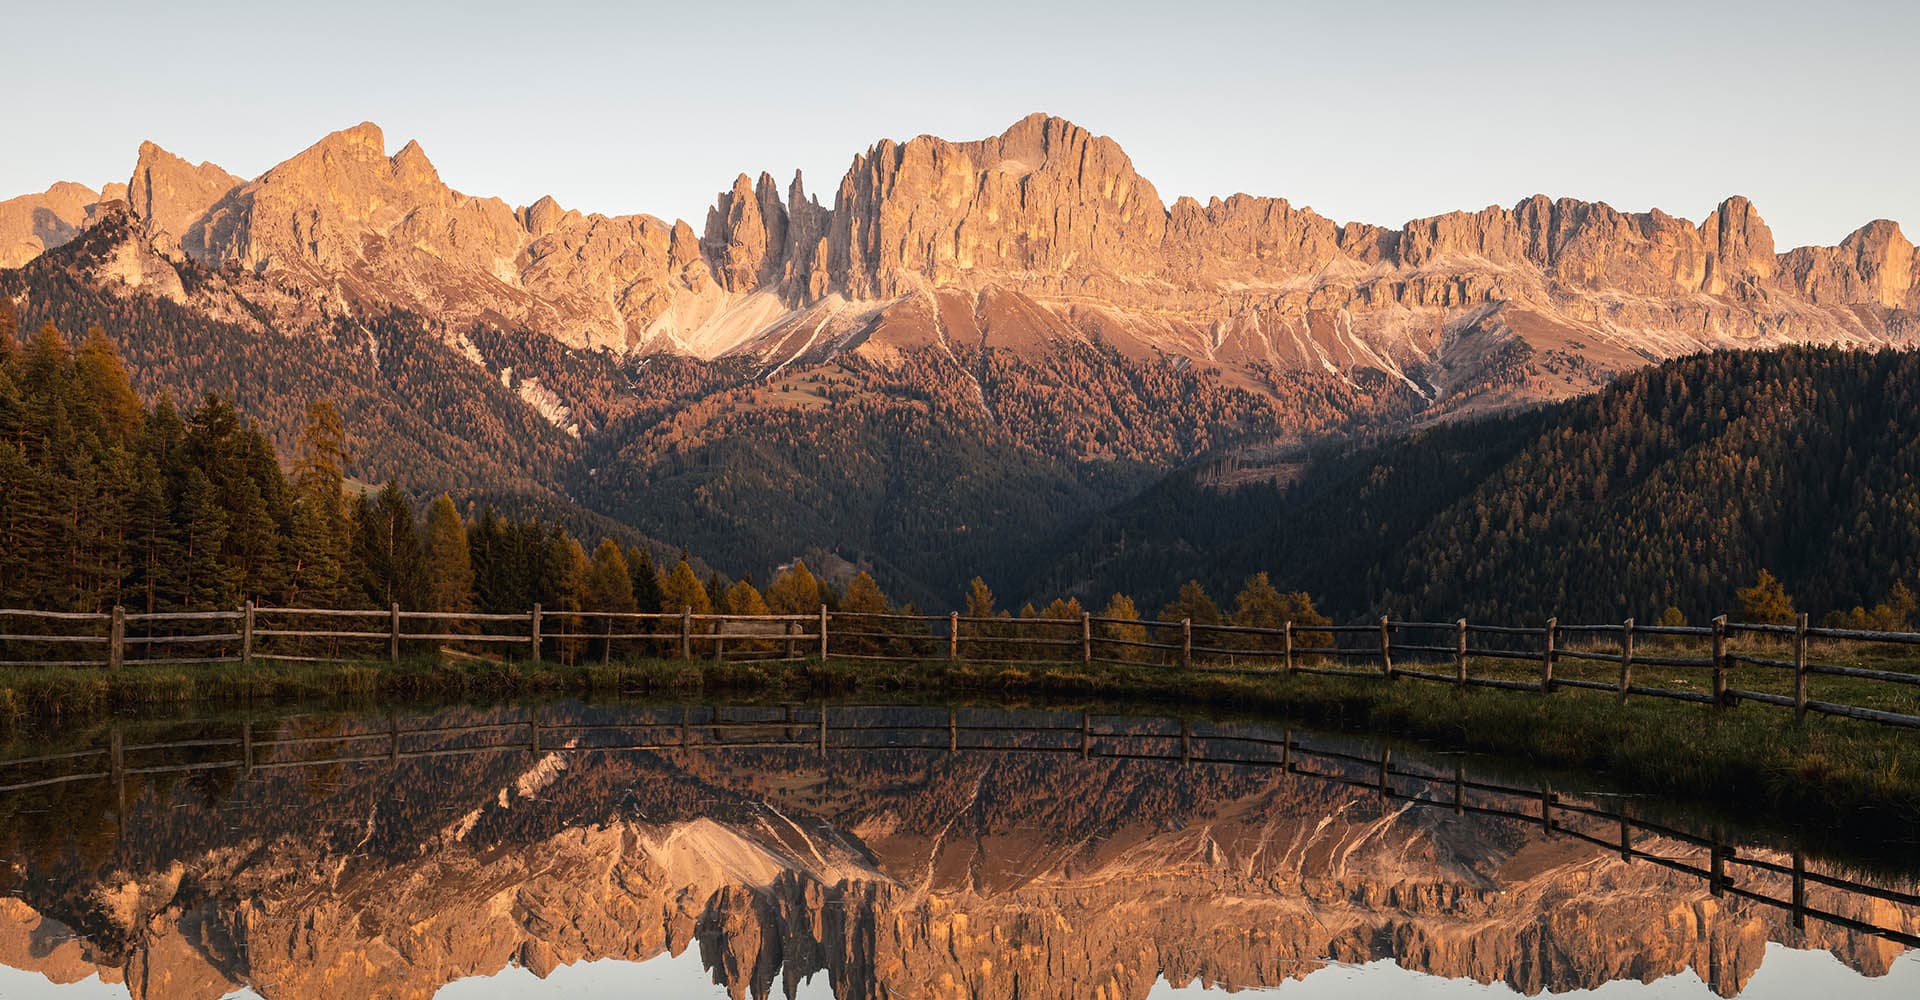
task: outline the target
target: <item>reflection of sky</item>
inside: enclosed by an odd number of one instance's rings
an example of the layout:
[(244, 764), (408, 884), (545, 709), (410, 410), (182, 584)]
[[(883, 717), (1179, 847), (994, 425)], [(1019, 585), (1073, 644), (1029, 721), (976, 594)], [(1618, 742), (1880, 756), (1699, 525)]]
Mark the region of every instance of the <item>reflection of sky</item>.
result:
[[(528, 1000), (643, 996), (663, 1000), (711, 1000), (725, 995), (701, 964), (697, 947), (690, 947), (681, 954), (640, 962), (607, 960), (560, 967), (544, 980), (516, 966), (494, 976), (468, 978), (446, 986), (436, 1000)], [(1825, 951), (1797, 951), (1770, 942), (1762, 965), (1740, 1000), (1796, 1000), (1817, 995), (1854, 1000), (1912, 1000), (1920, 995), (1920, 952), (1909, 952), (1896, 961), (1888, 976), (1862, 978)], [(1407, 972), (1389, 960), (1360, 966), (1333, 966), (1317, 971), (1302, 981), (1282, 985), (1286, 996), (1298, 1000), (1387, 997), (1415, 999), (1507, 997), (1520, 995), (1500, 984), (1491, 986)], [(7, 1000), (88, 1000), (127, 997), (125, 986), (104, 984), (96, 978), (58, 987), (35, 973), (0, 967), (0, 998)], [(1649, 984), (1614, 982), (1595, 990), (1552, 994), (1556, 997), (1632, 998), (1682, 998), (1708, 1000), (1714, 995), (1690, 972)], [(1180, 989), (1161, 981), (1149, 994), (1149, 1000), (1166, 1000), (1213, 995), (1196, 984)], [(825, 972), (799, 985), (798, 1000), (833, 1000)], [(233, 998), (256, 998), (257, 994), (245, 990)], [(785, 996), (777, 984), (772, 995)]]
[[(1896, 961), (1885, 977), (1865, 978), (1844, 966), (1830, 952), (1792, 950), (1776, 943), (1767, 943), (1763, 963), (1740, 996), (1741, 1000), (1802, 1000), (1817, 996), (1865, 1000), (1913, 1000), (1920, 995), (1920, 952), (1909, 952)], [(1393, 997), (1397, 1000), (1423, 1000), (1427, 998), (1514, 997), (1522, 995), (1502, 984), (1485, 986), (1469, 980), (1455, 980), (1408, 972), (1389, 960), (1358, 966), (1336, 966), (1322, 969), (1299, 982), (1284, 985), (1284, 995), (1291, 1000), (1343, 1000), (1347, 998)], [(1716, 995), (1691, 971), (1648, 984), (1618, 980), (1595, 989), (1550, 994), (1554, 997), (1628, 998), (1687, 998), (1691, 1000), (1715, 1000)], [(1176, 989), (1162, 981), (1149, 995), (1149, 1000), (1174, 1000), (1211, 994), (1197, 985)]]

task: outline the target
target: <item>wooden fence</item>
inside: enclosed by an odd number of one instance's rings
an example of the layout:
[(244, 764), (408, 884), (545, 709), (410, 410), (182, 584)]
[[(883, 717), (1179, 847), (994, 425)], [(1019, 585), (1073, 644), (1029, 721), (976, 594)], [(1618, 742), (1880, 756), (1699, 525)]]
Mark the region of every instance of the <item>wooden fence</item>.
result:
[[(1920, 939), (1885, 911), (1855, 904), (1846, 908), (1871, 917), (1850, 916), (1811, 900), (1810, 890), (1832, 891), (1912, 909), (1920, 907), (1920, 884), (1885, 885), (1813, 869), (1800, 851), (1754, 853), (1722, 837), (1630, 815), (1624, 795), (1603, 806), (1593, 798), (1563, 795), (1549, 783), (1526, 785), (1476, 778), (1458, 761), (1451, 768), (1395, 757), (1390, 746), (1368, 747), (1256, 726), (1069, 712), (820, 704), (740, 708), (686, 706), (640, 710), (632, 719), (586, 723), (529, 710), (522, 718), (449, 724), (404, 725), (393, 715), (355, 732), (286, 734), (280, 726), (241, 721), (229, 734), (170, 741), (128, 742), (117, 724), (109, 729), (107, 745), (0, 762), (0, 795), (99, 781), (110, 783), (124, 817), (130, 780), (206, 771), (257, 772), (494, 754), (692, 753), (750, 749), (799, 751), (821, 755), (854, 752), (1002, 753), (1264, 769), (1361, 790), (1385, 803), (1511, 820), (1705, 881), (1712, 895), (1742, 898), (1788, 911), (1796, 928), (1811, 918), (1916, 948)], [(1696, 853), (1676, 858), (1675, 847)]]
[[(942, 660), (987, 664), (1095, 663), (1205, 670), (1361, 677), (1537, 692), (1580, 690), (1684, 701), (1725, 709), (1749, 702), (1791, 711), (1796, 722), (1813, 713), (1920, 729), (1920, 633), (1813, 628), (1803, 614), (1794, 625), (1745, 624), (1718, 617), (1710, 626), (1572, 625), (1550, 620), (1539, 627), (1382, 619), (1370, 624), (1285, 624), (1276, 628), (1174, 621), (1134, 621), (1083, 614), (1076, 619), (906, 615), (840, 611), (780, 615), (666, 614), (533, 609), (510, 614), (260, 607), (250, 604), (234, 611), (84, 614), (0, 609), (0, 666), (121, 666), (279, 661), (341, 662), (420, 655), (590, 662), (636, 657), (762, 661), (810, 658), (902, 662)], [(1876, 695), (1877, 706), (1814, 697), (1810, 685), (1818, 678), (1833, 679), (1850, 696)], [(1875, 652), (1885, 661), (1873, 666), (1841, 662), (1849, 652)], [(1666, 685), (1644, 683), (1649, 672)]]

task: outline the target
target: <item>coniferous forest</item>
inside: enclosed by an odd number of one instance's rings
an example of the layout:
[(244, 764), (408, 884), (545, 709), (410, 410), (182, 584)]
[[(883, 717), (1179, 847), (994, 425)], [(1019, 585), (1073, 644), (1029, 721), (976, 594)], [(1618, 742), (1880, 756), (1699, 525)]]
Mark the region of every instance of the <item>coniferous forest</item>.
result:
[[(72, 610), (234, 607), (241, 602), (456, 610), (754, 608), (756, 571), (777, 562), (781, 525), (811, 512), (840, 510), (850, 524), (893, 495), (846, 486), (904, 476), (938, 492), (926, 509), (990, 509), (981, 496), (1025, 496), (1034, 507), (955, 535), (931, 524), (876, 534), (862, 559), (884, 583), (938, 608), (970, 601), (899, 567), (941, 561), (939, 578), (982, 577), (1044, 610), (1057, 598), (1095, 609), (1136, 594), (1145, 610), (1243, 590), (1259, 573), (1342, 619), (1386, 612), (1423, 617), (1703, 620), (1766, 588), (1770, 617), (1796, 609), (1830, 622), (1911, 625), (1911, 591), (1920, 575), (1920, 354), (1812, 349), (1699, 355), (1630, 374), (1595, 396), (1369, 442), (1319, 445), (1282, 477), (1222, 475), (1230, 460), (1203, 462), (1124, 499), (1147, 467), (1129, 461), (1211, 447), (1203, 440), (1147, 446), (1142, 438), (1113, 439), (1113, 469), (1069, 487), (1046, 450), (983, 445), (968, 422), (933, 418), (912, 387), (789, 420), (794, 441), (727, 430), (754, 402), (727, 366), (663, 360), (648, 377), (703, 400), (656, 423), (609, 399), (601, 419), (633, 425), (612, 465), (625, 477), (608, 512), (651, 526), (714, 521), (690, 540), (730, 576), (629, 529), (542, 489), (497, 492), (478, 482), (453, 498), (356, 480), (356, 442), (392, 450), (394, 433), (362, 433), (318, 393), (294, 422), (277, 399), (275, 434), (220, 394), (185, 400), (136, 388), (115, 342), (98, 328), (73, 339), (49, 323), (23, 331), (10, 304), (0, 299), (0, 605)], [(871, 441), (916, 439), (871, 425), (924, 421), (918, 452), (877, 453)], [(1080, 504), (1084, 522), (1041, 545), (1031, 528)], [(504, 339), (486, 346), (537, 366), (530, 344)], [(1176, 421), (1207, 426), (1204, 407), (1229, 405), (1224, 395)], [(660, 435), (689, 420), (699, 430), (675, 443)], [(969, 475), (905, 474), (957, 462)], [(541, 369), (590, 383), (595, 372)], [(823, 602), (840, 602), (836, 588), (815, 583)], [(1149, 394), (1180, 398), (1177, 380)], [(829, 379), (805, 391), (836, 392)]]
[(1920, 576), (1920, 352), (1794, 348), (1768, 352), (1723, 352), (1684, 358), (1624, 376), (1598, 394), (1539, 409), (1441, 425), (1404, 438), (1327, 447), (1302, 459), (1306, 469), (1288, 481), (1221, 487), (1205, 466), (1172, 477), (1059, 541), (1026, 584), (1030, 589), (1099, 592), (1116, 589), (1162, 597), (1190, 575), (1217, 587), (1264, 569), (1281, 585), (1310, 589), (1337, 618), (1390, 612), (1398, 616), (1599, 622), (1668, 616), (1694, 621), (1740, 608), (1739, 592), (1769, 575), (1793, 607), (1832, 622), (1880, 617), (1884, 624), (1911, 624), (1899, 609)]

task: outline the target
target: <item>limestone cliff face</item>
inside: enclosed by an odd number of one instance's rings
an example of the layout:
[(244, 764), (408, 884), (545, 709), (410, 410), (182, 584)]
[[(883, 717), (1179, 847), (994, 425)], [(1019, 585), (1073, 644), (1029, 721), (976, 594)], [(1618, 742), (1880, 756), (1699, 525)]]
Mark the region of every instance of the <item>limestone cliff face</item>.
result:
[[(1914, 342), (1920, 335), (1920, 282), (1912, 245), (1892, 222), (1873, 222), (1836, 247), (1776, 252), (1769, 227), (1745, 198), (1730, 197), (1697, 223), (1658, 211), (1624, 214), (1604, 204), (1534, 196), (1514, 205), (1412, 220), (1398, 229), (1333, 221), (1279, 198), (1178, 199), (1169, 207), (1113, 140), (1038, 113), (985, 140), (883, 140), (853, 159), (829, 208), (810, 198), (797, 174), (784, 192), (769, 174), (741, 175), (718, 198), (699, 229), (646, 216), (608, 217), (564, 209), (548, 197), (523, 208), (450, 190), (416, 143), (388, 155), (384, 134), (370, 123), (339, 132), (244, 184), (211, 164), (194, 167), (149, 143), (141, 148), (130, 190), (135, 216), (203, 263), (255, 275), (328, 316), (396, 306), (430, 314), (456, 328), (473, 322), (526, 326), (579, 348), (753, 356), (771, 367), (856, 350), (877, 361), (916, 347), (974, 343), (989, 325), (1011, 350), (1069, 338), (1103, 341), (1131, 354), (1185, 357), (1260, 381), (1266, 368), (1322, 373), (1382, 372), (1436, 401), (1483, 378), (1489, 356), (1528, 358), (1514, 393), (1535, 398), (1581, 392), (1621, 370), (1700, 349), (1810, 342), (1858, 345)], [(91, 191), (62, 189), (0, 205), (0, 262), (18, 263), (82, 227)]]
[(153, 228), (177, 235), (184, 234), (223, 196), (244, 182), (208, 161), (195, 166), (150, 142), (141, 143), (127, 198), (134, 215)]
[(127, 192), (123, 185), (109, 184), (99, 191), (77, 183), (59, 182), (41, 193), (26, 195), (0, 201), (0, 268), (20, 267), (44, 251), (64, 245), (95, 220), (108, 202), (125, 199)]

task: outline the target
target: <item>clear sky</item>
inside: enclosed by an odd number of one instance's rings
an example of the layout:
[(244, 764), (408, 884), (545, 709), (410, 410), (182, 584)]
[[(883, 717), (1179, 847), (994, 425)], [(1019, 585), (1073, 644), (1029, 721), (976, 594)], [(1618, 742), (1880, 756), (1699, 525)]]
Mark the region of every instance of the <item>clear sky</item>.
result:
[(416, 3), (408, 1), (144, 3), (7, 4), (0, 196), (40, 190), (55, 180), (125, 180), (141, 139), (251, 177), (334, 129), (371, 119), (385, 128), (391, 150), (417, 137), (452, 186), (522, 204), (549, 192), (570, 208), (702, 219), (713, 196), (741, 172), (805, 170), (809, 189), (828, 202), (852, 155), (882, 137), (980, 138), (1040, 109), (1116, 138), (1163, 195), (1279, 195), (1338, 219), (1384, 223), (1546, 193), (1606, 201), (1625, 210), (1657, 207), (1697, 220), (1730, 192), (1753, 197), (1781, 246), (1834, 242), (1872, 218), (1893, 218), (1920, 232), (1920, 73), (1913, 68), (1920, 6), (1903, 0), (1487, 2), (1230, 2), (1226, 0), (916, 3)]

